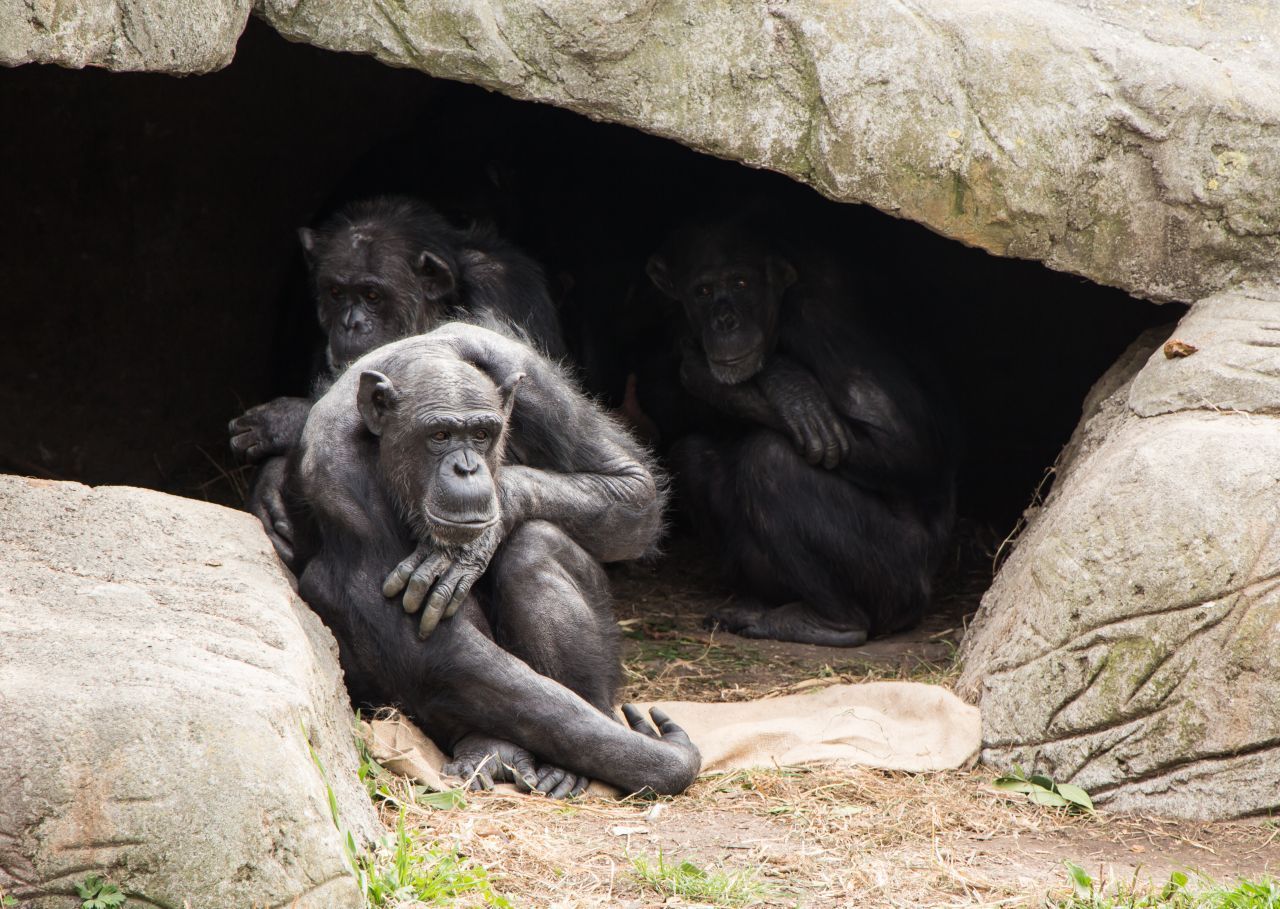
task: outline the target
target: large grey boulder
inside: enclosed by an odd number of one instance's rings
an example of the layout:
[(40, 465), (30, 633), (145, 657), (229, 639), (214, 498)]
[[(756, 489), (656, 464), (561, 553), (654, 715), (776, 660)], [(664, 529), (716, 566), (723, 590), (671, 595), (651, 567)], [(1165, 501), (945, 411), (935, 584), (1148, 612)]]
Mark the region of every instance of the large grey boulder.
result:
[[(363, 907), (328, 804), (328, 785), (336, 796), (342, 823), (360, 841), (376, 833), (376, 816), (356, 776), (352, 720), (331, 635), (298, 599), (255, 518), (225, 508), (144, 490), (89, 487), (0, 476), (0, 858), (0, 888), (40, 907), (64, 909), (75, 882), (92, 873), (106, 874), (141, 904), (174, 907)], [(327, 784), (309, 753), (308, 739), (326, 770)]]
[(1276, 378), (1280, 289), (1259, 289), (1210, 298), (1194, 307), (1173, 334), (1196, 353), (1167, 357), (1162, 335), (1149, 336), (1100, 382), (1079, 428), (1060, 460), (1054, 490), (1026, 528), (986, 597), (964, 644), (960, 690), (982, 706), (984, 760), (1001, 767), (1019, 762), (1083, 786), (1109, 807), (1205, 820), (1280, 810), (1280, 548), (1280, 382)]
[(57, 0), (0, 0), (0, 65), (10, 66), (27, 63), (51, 63), (74, 68), (92, 66), (124, 71), (142, 70), (181, 74), (210, 72), (229, 64), (248, 17), (252, 0), (77, 0), (68, 3)]
[(477, 84), (666, 136), (697, 149), (790, 175), (841, 201), (864, 202), (997, 254), (1035, 259), (1153, 299), (1193, 301), (1274, 270), (1280, 247), (1280, 5), (1230, 0), (1142, 2), (1123, 0), (920, 0), (894, 3), (817, 0), (593, 0), (402, 0), (256, 0), (256, 12), (288, 37), (336, 50), (370, 53), (386, 63)]

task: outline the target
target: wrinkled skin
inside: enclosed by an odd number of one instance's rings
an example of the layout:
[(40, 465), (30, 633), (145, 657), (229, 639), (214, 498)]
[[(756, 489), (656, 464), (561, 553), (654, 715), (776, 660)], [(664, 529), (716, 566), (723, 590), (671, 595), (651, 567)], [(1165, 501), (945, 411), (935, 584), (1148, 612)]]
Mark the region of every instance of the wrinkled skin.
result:
[[(423, 332), (454, 319), (522, 331), (541, 349), (557, 358), (566, 352), (558, 317), (540, 267), (520, 251), (486, 229), (457, 230), (426, 204), (403, 197), (383, 197), (349, 205), (319, 227), (299, 230), (319, 322), (326, 336), (326, 373), (316, 378), (318, 395), (350, 362), (386, 343)], [(298, 443), (312, 400), (282, 397), (251, 408), (228, 425), (233, 453), (249, 463), (262, 464), (287, 455)], [(264, 470), (254, 483), (247, 508), (259, 517), (281, 557), (287, 561), (292, 549), (291, 524), (282, 509), (278, 469)]]
[[(292, 567), (299, 573), (299, 592), (334, 632), (349, 685), (375, 702), (397, 704), (453, 755), (450, 770), (483, 787), (503, 779), (559, 797), (579, 791), (596, 778), (628, 791), (680, 792), (697, 776), (701, 758), (685, 733), (660, 711), (651, 712), (657, 730), (634, 710), (627, 711), (628, 726), (611, 716), (622, 663), (602, 562), (634, 559), (652, 550), (662, 527), (661, 486), (645, 451), (590, 400), (584, 397), (550, 360), (521, 343), (480, 327), (452, 323), (433, 332), (390, 344), (356, 361), (312, 410), (287, 480), (289, 510), (298, 538)], [(455, 607), (460, 581), (441, 584), (455, 563), (487, 564)], [(422, 621), (402, 608), (437, 612), (435, 626), (422, 638)]]
[(740, 222), (680, 230), (648, 263), (647, 272), (657, 289), (683, 305), (690, 335), (681, 352), (680, 381), (686, 391), (728, 419), (729, 430), (690, 433), (673, 448), (673, 459), (690, 511), (743, 596), (709, 616), (708, 623), (745, 636), (836, 646), (858, 646), (870, 636), (900, 630), (917, 622), (930, 601), (933, 576), (947, 550), (954, 513), (954, 442), (952, 428), (908, 371), (857, 318), (857, 285), (835, 261), (811, 250), (798, 267), (777, 252), (764, 233)]

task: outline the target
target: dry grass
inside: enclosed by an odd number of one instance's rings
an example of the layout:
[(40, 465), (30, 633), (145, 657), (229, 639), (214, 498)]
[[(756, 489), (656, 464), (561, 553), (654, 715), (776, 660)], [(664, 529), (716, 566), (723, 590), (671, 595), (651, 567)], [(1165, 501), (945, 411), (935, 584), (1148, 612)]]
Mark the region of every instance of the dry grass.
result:
[(988, 771), (911, 774), (867, 770), (781, 769), (742, 772), (702, 779), (686, 795), (668, 799), (613, 802), (591, 798), (568, 804), (512, 793), (468, 794), (464, 808), (446, 811), (410, 807), (407, 819), (427, 840), (458, 851), (488, 868), (494, 887), (516, 905), (546, 907), (731, 905), (670, 896), (642, 883), (632, 869), (638, 856), (652, 862), (660, 853), (669, 864), (690, 861), (702, 870), (758, 884), (744, 905), (827, 907), (981, 907), (1042, 905), (1045, 894), (1066, 892), (1061, 862), (1070, 858), (1113, 880), (1128, 880), (1136, 867), (1140, 876), (1163, 881), (1172, 869), (1193, 868), (1222, 876), (1259, 873), (1280, 860), (1275, 830), (1260, 822), (1193, 826), (1108, 816), (1071, 816), (990, 789)]

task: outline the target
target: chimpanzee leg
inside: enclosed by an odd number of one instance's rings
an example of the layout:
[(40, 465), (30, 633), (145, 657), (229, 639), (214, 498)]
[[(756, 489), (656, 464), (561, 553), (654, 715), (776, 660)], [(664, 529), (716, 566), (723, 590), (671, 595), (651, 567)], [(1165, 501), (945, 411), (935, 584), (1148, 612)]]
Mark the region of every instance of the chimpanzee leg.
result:
[(496, 642), (541, 674), (561, 683), (604, 713), (613, 716), (614, 699), (621, 680), (620, 638), (613, 614), (607, 578), (602, 567), (558, 527), (545, 521), (530, 521), (515, 528), (503, 543), (490, 565), (483, 600)]
[[(556, 526), (540, 520), (515, 527), (491, 561), (489, 570), (477, 593), (484, 615), (475, 615), (470, 604), (463, 616), (539, 674), (555, 680), (610, 717), (620, 677), (620, 647), (610, 601), (607, 579), (600, 565)], [(503, 740), (472, 732), (456, 741), (451, 763), (444, 768), (447, 774), (472, 780), (472, 786), (483, 788), (505, 781), (533, 787), (556, 798), (579, 794), (590, 781), (587, 777), (538, 760), (527, 751)]]
[(700, 527), (719, 549), (729, 579), (756, 599), (719, 610), (710, 618), (739, 635), (839, 646), (857, 646), (869, 636), (894, 631), (917, 622), (929, 598), (933, 558), (928, 532), (906, 506), (897, 507), (851, 482), (839, 472), (807, 465), (784, 436), (762, 429), (737, 440), (723, 442), (694, 438), (682, 444), (679, 462), (683, 485)]

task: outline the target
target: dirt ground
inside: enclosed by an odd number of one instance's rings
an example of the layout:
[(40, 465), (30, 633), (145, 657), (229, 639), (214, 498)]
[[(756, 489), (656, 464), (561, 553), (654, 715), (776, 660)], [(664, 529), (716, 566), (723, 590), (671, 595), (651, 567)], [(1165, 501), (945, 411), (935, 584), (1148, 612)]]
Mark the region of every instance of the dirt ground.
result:
[[(1196, 872), (1226, 881), (1280, 870), (1280, 822), (1268, 820), (1196, 825), (1114, 815), (1069, 816), (991, 788), (997, 767), (916, 775), (868, 770), (782, 768), (703, 778), (684, 796), (659, 800), (549, 802), (539, 797), (494, 793), (467, 795), (465, 808), (446, 810), (411, 809), (407, 820), (429, 841), (450, 847), (487, 868), (495, 889), (518, 907), (764, 906), (848, 907), (1038, 906), (1069, 891), (1063, 862), (1071, 860), (1108, 885), (1162, 884), (1173, 871)], [(701, 628), (705, 611), (728, 596), (694, 543), (681, 543), (678, 553), (655, 566), (625, 567), (613, 576), (618, 613), (626, 638), (626, 699), (741, 700), (843, 681), (901, 677), (949, 685), (957, 641), (990, 575), (989, 563), (952, 571), (943, 586), (939, 611), (914, 631), (849, 650), (753, 641)], [(673, 895), (636, 878), (634, 860), (656, 863), (659, 856), (671, 867), (689, 861), (714, 879), (720, 874), (742, 885), (719, 897)]]

